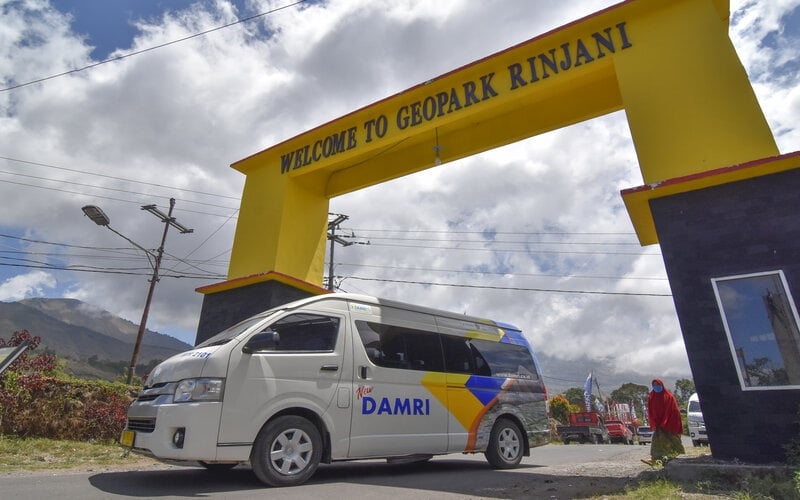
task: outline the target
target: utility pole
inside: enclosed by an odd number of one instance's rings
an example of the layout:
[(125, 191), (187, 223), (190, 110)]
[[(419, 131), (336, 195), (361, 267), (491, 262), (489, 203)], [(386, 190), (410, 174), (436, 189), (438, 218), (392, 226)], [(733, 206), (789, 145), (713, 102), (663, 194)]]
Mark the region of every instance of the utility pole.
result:
[(336, 231), (343, 222), (349, 219), (348, 216), (340, 214), (329, 214), (334, 216), (334, 219), (328, 222), (328, 232), (327, 237), (330, 242), (328, 281), (327, 288), (330, 292), (334, 290), (334, 277), (333, 273), (334, 259), (334, 253), (335, 243), (339, 243), (343, 246), (348, 246), (353, 244), (353, 242), (344, 239), (336, 235)]
[(160, 218), (164, 224), (164, 228), (160, 245), (156, 252), (152, 275), (144, 308), (137, 335), (136, 341), (132, 355), (127, 380), (128, 385), (131, 384), (138, 355), (146, 328), (146, 324), (153, 295), (156, 283), (159, 279), (159, 271), (163, 255), (168, 230), (170, 226), (174, 226), (183, 234), (193, 232), (193, 229), (186, 228), (177, 222), (172, 216), (173, 211), (175, 204), (175, 199), (170, 197), (170, 204), (168, 214), (164, 214), (156, 208), (156, 204), (142, 206), (141, 209), (149, 212)]
[[(341, 224), (350, 218), (347, 215), (330, 213), (327, 215), (335, 217), (328, 222), (328, 229), (327, 238), (330, 242), (330, 250), (328, 276), (327, 289), (333, 292), (334, 288), (334, 254), (335, 242), (343, 246), (348, 246), (356, 244), (365, 245), (369, 245), (370, 241), (356, 241), (343, 238), (337, 235), (336, 232)], [(350, 238), (355, 238), (355, 234), (351, 233)]]
[(165, 224), (160, 245), (155, 254), (109, 226), (110, 222), (108, 217), (98, 206), (88, 205), (82, 208), (85, 215), (98, 225), (103, 226), (125, 239), (145, 253), (153, 269), (147, 296), (134, 347), (127, 377), (127, 385), (131, 384), (139, 351), (145, 331), (150, 307), (156, 283), (159, 279), (159, 271), (163, 255), (168, 230), (170, 226), (174, 226), (183, 234), (192, 233), (194, 229), (189, 229), (178, 223), (172, 215), (175, 204), (175, 199), (170, 197), (170, 205), (168, 215), (158, 210), (155, 204), (141, 206), (141, 209), (149, 212), (158, 217)]

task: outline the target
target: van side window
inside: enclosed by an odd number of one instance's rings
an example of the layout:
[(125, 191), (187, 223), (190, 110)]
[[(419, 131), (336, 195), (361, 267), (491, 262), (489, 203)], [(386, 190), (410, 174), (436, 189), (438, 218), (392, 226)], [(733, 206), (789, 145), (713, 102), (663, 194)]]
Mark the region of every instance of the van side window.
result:
[(274, 345), (261, 350), (278, 351), (301, 351), (332, 352), (335, 348), (339, 327), (339, 318), (310, 314), (292, 314), (270, 325), (267, 329), (276, 333)]
[(474, 374), (490, 376), (491, 372), (489, 365), (476, 349), (473, 348), (468, 338), (449, 335), (443, 335), (442, 340), (444, 347), (447, 372), (458, 373)]
[(488, 363), (491, 368), (491, 376), (522, 378), (532, 380), (538, 380), (537, 370), (529, 350), (526, 346), (507, 343), (490, 341), (477, 339), (470, 339), (471, 347), (480, 353)]
[(521, 378), (533, 380), (538, 380), (537, 371), (530, 353), (526, 346), (448, 335), (442, 335), (445, 352), (447, 371), (455, 373), (463, 373), (487, 376)]
[(356, 326), (370, 361), (375, 365), (390, 368), (429, 371), (444, 371), (444, 364), (441, 344), (437, 333), (365, 321), (356, 321)]

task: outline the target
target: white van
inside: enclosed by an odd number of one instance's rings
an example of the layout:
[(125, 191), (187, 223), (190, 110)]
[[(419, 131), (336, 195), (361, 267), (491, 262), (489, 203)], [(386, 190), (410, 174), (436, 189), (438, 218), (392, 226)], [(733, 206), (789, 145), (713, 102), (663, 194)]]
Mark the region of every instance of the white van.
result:
[(689, 434), (692, 441), (693, 446), (698, 446), (702, 443), (708, 445), (708, 438), (698, 395), (695, 393), (690, 396), (687, 406), (687, 421)]
[(300, 300), (261, 313), (158, 365), (149, 375), (138, 398), (131, 404), (121, 442), (135, 451), (167, 461), (196, 461), (210, 469), (225, 469), (249, 461), (257, 477), (267, 485), (282, 486), (301, 484), (313, 474), (320, 462), (374, 458), (397, 460), (426, 460), (437, 454), (483, 452), (493, 468), (514, 468), (532, 447), (549, 443), (546, 391), (538, 363), (521, 331), (511, 325), (354, 294), (330, 294)]

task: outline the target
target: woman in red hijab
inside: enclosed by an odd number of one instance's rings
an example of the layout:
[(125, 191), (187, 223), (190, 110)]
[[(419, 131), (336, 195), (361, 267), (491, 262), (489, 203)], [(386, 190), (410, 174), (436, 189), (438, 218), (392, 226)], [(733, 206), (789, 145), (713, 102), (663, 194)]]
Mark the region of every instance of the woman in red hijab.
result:
[(654, 432), (651, 447), (651, 460), (645, 462), (652, 465), (658, 460), (665, 462), (685, 452), (681, 439), (683, 429), (680, 411), (675, 397), (664, 385), (660, 379), (653, 379), (652, 384), (652, 389), (648, 396), (648, 407), (647, 407), (649, 423)]

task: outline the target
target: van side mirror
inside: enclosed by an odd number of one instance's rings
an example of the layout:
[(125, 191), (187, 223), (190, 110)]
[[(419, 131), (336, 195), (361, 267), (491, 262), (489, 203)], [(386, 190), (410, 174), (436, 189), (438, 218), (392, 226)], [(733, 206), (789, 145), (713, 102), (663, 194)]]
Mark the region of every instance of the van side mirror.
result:
[(276, 350), (280, 342), (280, 337), (279, 333), (272, 330), (265, 330), (252, 336), (242, 348), (242, 353), (251, 354), (255, 352), (267, 350)]

